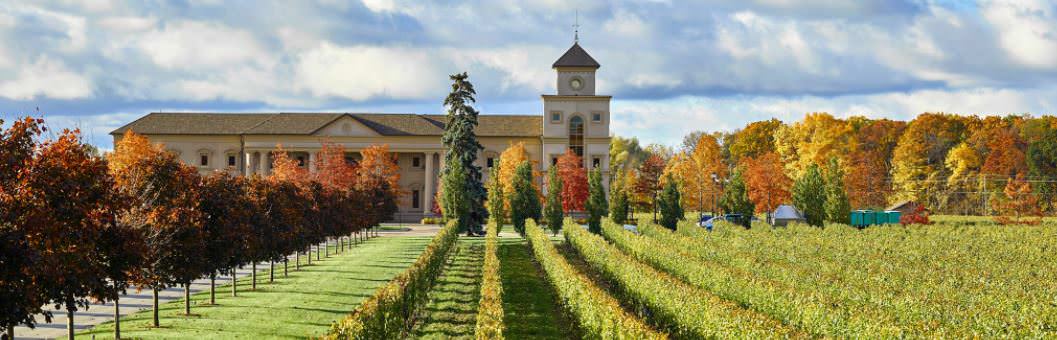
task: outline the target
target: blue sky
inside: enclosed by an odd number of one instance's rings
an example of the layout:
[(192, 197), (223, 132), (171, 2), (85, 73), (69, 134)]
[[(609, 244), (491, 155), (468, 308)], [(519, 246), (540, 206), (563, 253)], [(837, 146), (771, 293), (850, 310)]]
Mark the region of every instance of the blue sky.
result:
[(614, 95), (612, 132), (675, 146), (691, 130), (732, 130), (754, 120), (776, 118), (793, 122), (807, 112), (824, 111), (840, 116), (860, 115), (906, 119), (922, 112), (944, 111), (964, 114), (1057, 113), (1057, 2), (1038, 0), (953, 1), (833, 0), (678, 1), (496, 0), (485, 1), (325, 0), (289, 2), (184, 0), (127, 2), (92, 0), (88, 1), (0, 1), (0, 113), (6, 119), (40, 110), (53, 128), (80, 127), (92, 143), (110, 149), (109, 131), (151, 111), (335, 111), (441, 113), (449, 74), (467, 70), (479, 91), (479, 108), (486, 114), (537, 114), (541, 111), (540, 93), (554, 93), (554, 75), (549, 65), (571, 44), (574, 11), (580, 11), (581, 43), (601, 64), (598, 92)]

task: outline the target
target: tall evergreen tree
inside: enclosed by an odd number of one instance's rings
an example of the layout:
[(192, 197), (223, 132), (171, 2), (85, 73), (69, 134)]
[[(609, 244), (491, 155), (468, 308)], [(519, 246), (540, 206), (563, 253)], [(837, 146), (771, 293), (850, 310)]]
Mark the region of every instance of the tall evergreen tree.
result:
[(525, 235), (525, 220), (531, 218), (538, 221), (540, 219), (541, 211), (539, 195), (532, 183), (532, 176), (531, 163), (527, 161), (523, 161), (517, 168), (514, 179), (514, 192), (510, 193), (511, 197), (511, 216), (512, 222), (516, 231), (523, 236)]
[(544, 210), (544, 216), (549, 229), (556, 235), (562, 226), (564, 216), (563, 213), (561, 194), (564, 188), (564, 184), (558, 173), (558, 167), (553, 166), (548, 169), (548, 180), (546, 204)]
[(728, 213), (733, 213), (743, 215), (742, 220), (736, 222), (746, 227), (751, 227), (751, 219), (755, 210), (755, 206), (748, 196), (747, 186), (744, 177), (742, 168), (736, 168), (725, 187), (722, 195), (720, 199), (721, 208)]
[[(602, 185), (601, 172), (596, 168), (590, 172), (588, 182), (589, 196), (585, 207), (589, 215), (589, 229), (594, 233), (601, 234), (601, 220), (608, 210), (608, 205)], [(680, 206), (680, 216), (682, 215)], [(678, 196), (676, 199), (678, 203)]]
[(844, 173), (837, 159), (834, 157), (829, 160), (826, 171), (826, 200), (824, 206), (828, 222), (848, 224), (850, 221), (850, 214), (851, 208), (844, 181)]
[(609, 216), (614, 222), (622, 224), (626, 222), (626, 220), (629, 208), (629, 198), (624, 184), (624, 180), (616, 180), (611, 183), (610, 196), (612, 199), (612, 204), (610, 205)]
[(465, 175), (465, 182), (457, 189), (466, 191), (468, 215), (465, 219), (468, 227), (467, 234), (481, 233), (480, 228), (487, 218), (487, 211), (483, 205), (487, 197), (487, 193), (482, 182), (482, 175), (480, 167), (475, 164), (478, 152), (484, 149), (477, 139), (474, 130), (478, 124), (478, 112), (472, 105), (475, 101), (475, 91), (473, 86), (468, 80), (468, 76), (466, 72), (449, 76), (453, 82), (451, 93), (446, 97), (444, 104), (447, 109), (447, 120), (442, 138), (442, 142), (448, 150), (445, 156), (445, 169), (442, 169), (442, 175), (449, 173), (456, 162), (462, 165)]
[(803, 174), (798, 178), (794, 184), (792, 194), (794, 206), (803, 212), (809, 225), (822, 226), (825, 215), (825, 203), (826, 199), (825, 188), (825, 183), (817, 165), (811, 163)]
[(449, 163), (448, 172), (442, 176), (442, 201), (444, 217), (447, 220), (458, 219), (459, 230), (469, 233), (472, 231), (471, 227), (472, 221), (470, 214), (470, 194), (465, 188), (468, 176), (461, 163)]
[(663, 226), (669, 229), (675, 230), (677, 225), (678, 221), (682, 219), (684, 215), (684, 211), (681, 202), (681, 196), (676, 182), (673, 177), (669, 174), (665, 180), (666, 182), (658, 200), (661, 216), (659, 223)]
[(492, 168), (488, 185), (488, 210), (490, 218), (497, 224), (497, 232), (501, 230), (506, 221), (504, 185), (500, 180), (499, 167), (498, 166)]

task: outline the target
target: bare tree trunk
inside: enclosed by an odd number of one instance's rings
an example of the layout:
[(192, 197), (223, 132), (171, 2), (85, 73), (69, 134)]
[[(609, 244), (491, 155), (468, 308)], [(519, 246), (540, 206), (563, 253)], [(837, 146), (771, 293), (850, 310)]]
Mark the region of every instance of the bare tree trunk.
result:
[(6, 330), (7, 334), (7, 339), (12, 340), (14, 339), (14, 326), (8, 326)]
[(157, 288), (152, 288), (153, 294), (153, 327), (160, 327), (159, 316), (159, 300), (158, 296), (159, 292)]
[(232, 287), (231, 294), (232, 292), (232, 297), (236, 297), (237, 295), (237, 267), (233, 267), (232, 270), (231, 277), (232, 275)]
[(120, 311), (119, 296), (114, 299), (114, 334), (115, 340), (120, 340), (121, 336), (120, 331)]
[(67, 308), (67, 315), (68, 319), (67, 322), (68, 334), (68, 338), (69, 340), (73, 340), (74, 338), (74, 309), (72, 308)]
[(270, 264), (269, 271), (269, 283), (273, 283), (274, 281), (274, 269), (275, 271), (274, 265), (274, 261), (270, 261), (269, 266)]
[(283, 265), (284, 272), (283, 276), (284, 278), (288, 277), (288, 258), (284, 258)]
[(184, 291), (184, 299), (185, 315), (190, 315), (190, 307), (191, 303), (190, 298), (190, 282), (186, 283), (185, 282)]
[(251, 290), (255, 291), (257, 283), (257, 269), (256, 271), (257, 264), (255, 261), (252, 265), (252, 272), (251, 277), (252, 275), (252, 281)]
[(215, 288), (216, 274), (215, 270), (212, 274), (211, 272), (210, 281), (210, 305), (215, 305)]
[(317, 261), (321, 260), (321, 255), (322, 257), (319, 247), (318, 243), (316, 246), (316, 259)]
[(329, 240), (325, 238), (323, 242), (324, 253), (324, 257), (329, 257)]
[(300, 253), (299, 251), (295, 251), (295, 271), (299, 271), (300, 267)]
[(313, 246), (309, 245), (307, 250), (306, 252), (307, 264), (310, 265), (311, 265), (312, 259), (312, 251), (311, 253), (312, 247)]

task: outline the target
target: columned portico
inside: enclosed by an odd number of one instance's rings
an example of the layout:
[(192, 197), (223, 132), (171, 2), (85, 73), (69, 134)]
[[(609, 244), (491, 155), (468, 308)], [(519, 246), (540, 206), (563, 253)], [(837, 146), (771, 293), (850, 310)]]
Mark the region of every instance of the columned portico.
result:
[(425, 182), (424, 193), (423, 216), (431, 216), (432, 214), (431, 210), (433, 205), (434, 189), (436, 187), (434, 169), (433, 165), (435, 156), (436, 156), (437, 152), (425, 152), (425, 165), (424, 184)]

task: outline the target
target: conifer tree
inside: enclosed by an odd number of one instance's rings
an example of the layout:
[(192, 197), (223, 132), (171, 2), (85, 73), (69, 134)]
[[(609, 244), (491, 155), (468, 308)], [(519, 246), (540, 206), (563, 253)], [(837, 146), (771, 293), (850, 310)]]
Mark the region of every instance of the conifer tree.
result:
[(546, 204), (544, 208), (544, 215), (549, 229), (556, 235), (561, 228), (564, 216), (562, 206), (562, 199), (561, 194), (564, 189), (564, 184), (561, 178), (558, 174), (558, 167), (553, 166), (548, 169), (548, 180)]
[(510, 193), (511, 197), (511, 217), (516, 231), (523, 236), (525, 235), (525, 220), (531, 218), (535, 220), (540, 220), (541, 211), (539, 195), (532, 183), (532, 177), (531, 162), (525, 161), (518, 166), (514, 180), (514, 192)]
[(480, 233), (480, 227), (488, 216), (484, 204), (487, 194), (482, 181), (481, 168), (475, 164), (479, 152), (484, 149), (477, 139), (474, 130), (478, 124), (478, 112), (472, 105), (475, 101), (475, 91), (473, 86), (468, 80), (466, 72), (449, 76), (453, 83), (451, 92), (444, 101), (444, 105), (447, 109), (447, 120), (442, 138), (442, 142), (448, 150), (445, 156), (445, 169), (442, 169), (442, 176), (451, 172), (455, 163), (460, 163), (465, 173), (465, 181), (456, 187), (446, 187), (445, 190), (452, 189), (465, 191), (468, 214), (460, 220), (460, 224), (465, 223), (467, 234)]
[(811, 163), (801, 176), (794, 183), (792, 195), (793, 199), (793, 203), (796, 208), (803, 212), (808, 224), (816, 226), (822, 226), (825, 215), (824, 205), (826, 200), (825, 187), (824, 181), (817, 165)]
[(500, 179), (499, 171), (501, 169), (497, 166), (492, 168), (488, 188), (488, 210), (490, 218), (497, 224), (497, 232), (501, 230), (506, 221), (506, 215), (505, 203), (506, 199), (504, 193), (504, 186)]
[(720, 204), (723, 210), (729, 213), (740, 214), (743, 218), (737, 222), (743, 226), (747, 227), (751, 227), (751, 219), (755, 209), (755, 205), (749, 198), (747, 188), (743, 174), (744, 170), (741, 168), (737, 168), (730, 177), (729, 182), (725, 185), (723, 194), (720, 199)]
[(826, 191), (825, 212), (827, 217), (827, 221), (834, 223), (839, 223), (848, 224), (850, 221), (850, 202), (846, 191), (844, 179), (844, 174), (836, 157), (829, 159), (826, 171)]
[[(599, 169), (595, 168), (590, 173), (588, 181), (589, 196), (586, 205), (586, 209), (589, 215), (589, 229), (596, 234), (601, 234), (601, 220), (609, 208), (602, 185), (601, 173)], [(678, 193), (676, 193), (676, 204), (679, 205), (679, 202)], [(679, 215), (682, 216), (681, 205), (679, 211)]]

